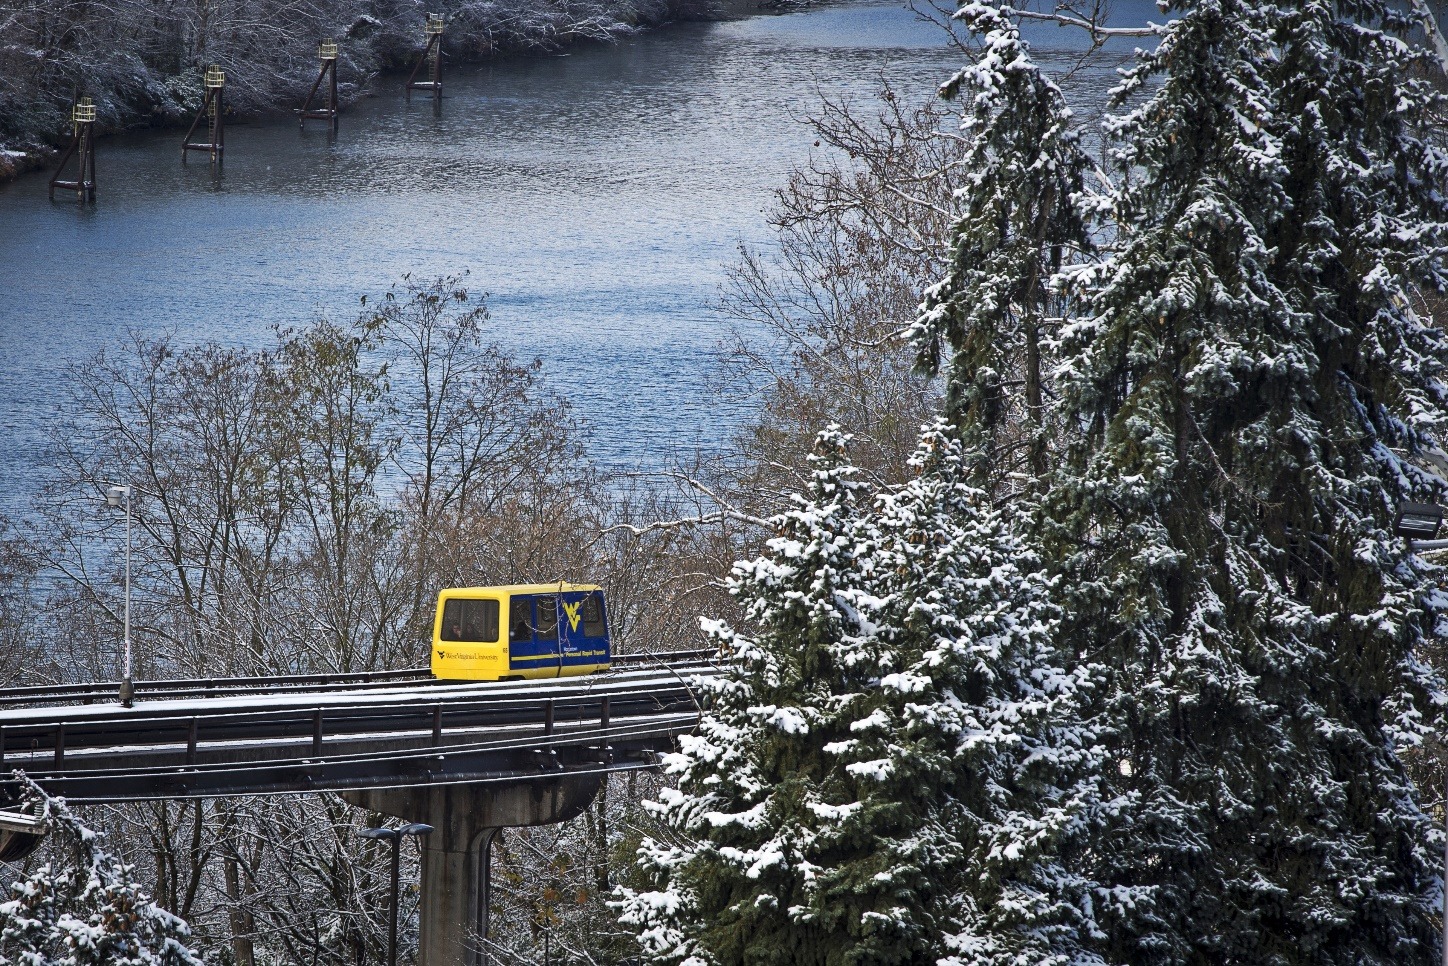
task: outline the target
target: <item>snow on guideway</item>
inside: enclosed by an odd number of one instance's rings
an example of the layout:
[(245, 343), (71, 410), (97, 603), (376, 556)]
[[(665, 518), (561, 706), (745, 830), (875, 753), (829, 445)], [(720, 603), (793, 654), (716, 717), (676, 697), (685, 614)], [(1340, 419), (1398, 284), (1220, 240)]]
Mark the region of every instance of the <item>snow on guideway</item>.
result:
[(1423, 77), (1442, 75), (1416, 15), (1375, 0), (1350, 6), (1206, 0), (1171, 5), (1154, 43), (1121, 78), (1096, 149), (1059, 87), (1035, 65), (1009, 8), (971, 2), (957, 16), (975, 37), (973, 60), (943, 88), (963, 112), (952, 268), (928, 293), (911, 334), (922, 369), (945, 380), (943, 421), (924, 430), (910, 483), (874, 486), (857, 481), (840, 431), (820, 434), (812, 479), (760, 559), (737, 565), (732, 586), (744, 619), (705, 627), (734, 656), (699, 730), (666, 765), (680, 782), (652, 807), (667, 827), (638, 850), (646, 886), (622, 891), (620, 907), (650, 962), (662, 964), (1027, 963), (1430, 963), (1441, 957), (1442, 837), (1423, 807), (1436, 799), (1445, 690), (1431, 639), (1444, 631), (1440, 571), (1392, 535), (1400, 502), (1442, 502), (1448, 486), (1418, 455), (1443, 444), (1447, 346), (1430, 313), (1445, 285), (1448, 163), (1427, 138), (1443, 99)]

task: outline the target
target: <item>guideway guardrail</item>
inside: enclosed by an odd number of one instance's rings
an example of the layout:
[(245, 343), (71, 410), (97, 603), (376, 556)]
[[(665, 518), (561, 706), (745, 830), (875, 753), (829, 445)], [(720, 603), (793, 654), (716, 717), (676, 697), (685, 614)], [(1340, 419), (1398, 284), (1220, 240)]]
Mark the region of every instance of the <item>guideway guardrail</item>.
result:
[[(93, 704), (0, 711), (0, 776), (19, 768), (49, 792), (81, 803), (238, 794), (269, 794), (470, 782), (513, 781), (571, 772), (647, 767), (698, 721), (697, 682), (718, 672), (712, 664), (690, 651), (667, 662), (588, 677), (500, 684), (399, 680), (389, 685), (317, 692), (284, 688), (274, 693), (239, 692), (142, 702), (131, 708)], [(0, 802), (18, 797), (14, 781), (0, 781)]]
[[(391, 687), (404, 682), (445, 686), (451, 682), (434, 678), (427, 667), (379, 671), (191, 679), (167, 679), (133, 682), (137, 699), (156, 700), (191, 697), (214, 697), (237, 692), (320, 691)], [(0, 708), (28, 705), (90, 704), (118, 700), (119, 683), (93, 682), (20, 686), (0, 689)], [(670, 666), (693, 660), (706, 660), (716, 653), (708, 650), (679, 650), (653, 653), (615, 654), (612, 658), (613, 666), (621, 668), (653, 665)]]

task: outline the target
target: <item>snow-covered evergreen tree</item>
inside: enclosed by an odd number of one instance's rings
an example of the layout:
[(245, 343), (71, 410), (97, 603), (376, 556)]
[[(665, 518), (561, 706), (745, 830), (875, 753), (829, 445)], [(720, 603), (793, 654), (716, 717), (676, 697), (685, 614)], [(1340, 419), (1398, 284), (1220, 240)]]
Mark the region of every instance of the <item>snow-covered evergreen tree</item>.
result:
[(1039, 517), (1046, 551), (1063, 572), (1065, 630), (1084, 660), (1110, 665), (1115, 676), (1094, 709), (1115, 759), (1107, 774), (1123, 803), (1082, 872), (1100, 881), (1104, 955), (1133, 963), (1408, 963), (1436, 958), (1440, 853), (1399, 756), (1440, 720), (1440, 687), (1419, 661), (1431, 625), (1432, 579), (1390, 531), (1398, 500), (1441, 496), (1442, 486), (1403, 459), (1442, 433), (1444, 338), (1411, 310), (1419, 291), (1443, 288), (1445, 162), (1421, 138), (1436, 97), (1423, 82), (1404, 7), (1379, 0), (1182, 1), (1158, 48), (1127, 74), (1117, 96), (1132, 109), (1109, 124), (1116, 177), (1112, 254), (1073, 280), (1086, 308), (1058, 343), (1059, 424), (1078, 428)]
[(10, 885), (10, 899), (0, 903), (0, 966), (203, 966), (202, 958), (185, 944), (191, 931), (185, 922), (155, 905), (133, 874), (133, 868), (102, 849), (101, 835), (85, 827), (61, 800), (50, 798), (37, 786), (27, 781), (29, 796), (53, 837), (61, 840), (70, 860), (63, 866), (44, 862), (24, 880)]
[[(1188, 0), (1117, 94), (1132, 110), (1108, 124), (1117, 187), (1102, 207), (1077, 187), (1068, 202), (1043, 180), (1079, 171), (1059, 95), (1035, 73), (1006, 12), (967, 2), (959, 16), (980, 35), (982, 54), (955, 82), (966, 101), (966, 131), (978, 137), (952, 274), (931, 292), (916, 331), (927, 367), (949, 342), (952, 413), (965, 432), (994, 443), (1002, 422), (1036, 404), (1001, 374), (1023, 364), (1019, 321), (1029, 318), (1042, 252), (1073, 239), (1076, 218), (1111, 244), (1064, 272), (1076, 318), (1044, 339), (1042, 416), (1061, 460), (1025, 489), (1037, 517), (1022, 533), (1057, 572), (1072, 666), (1109, 665), (1109, 686), (1093, 690), (1090, 724), (1113, 755), (1094, 814), (1105, 820), (1091, 850), (1060, 856), (1097, 889), (1102, 956), (1134, 963), (1408, 962), (1434, 957), (1433, 902), (1439, 888), (1432, 834), (1399, 756), (1426, 734), (1443, 701), (1418, 652), (1433, 622), (1431, 577), (1388, 531), (1399, 499), (1441, 496), (1443, 484), (1411, 466), (1412, 451), (1442, 440), (1444, 339), (1411, 311), (1418, 292), (1443, 288), (1444, 163), (1421, 138), (1437, 96), (1422, 82), (1426, 57), (1405, 43), (1414, 28), (1404, 5)], [(1006, 185), (1030, 185), (1023, 203)]]
[[(1377, 963), (1429, 961), (1436, 955), (1437, 842), (1400, 757), (1440, 722), (1444, 693), (1419, 654), (1438, 617), (1433, 573), (1389, 533), (1398, 501), (1442, 497), (1446, 484), (1413, 466), (1413, 452), (1442, 441), (1444, 337), (1412, 310), (1421, 292), (1444, 290), (1445, 163), (1421, 137), (1437, 96), (1423, 83), (1409, 16), (1386, 2), (1187, 0), (1118, 92), (1129, 113), (1108, 123), (1116, 179), (1105, 206), (1084, 200), (1082, 165), (1059, 93), (1036, 72), (1005, 11), (968, 3), (961, 17), (982, 35), (981, 56), (946, 89), (967, 98), (967, 134), (976, 137), (953, 273), (930, 293), (915, 334), (930, 370), (950, 344), (948, 427), (926, 434), (919, 480), (866, 506), (841, 463), (822, 463), (809, 496), (784, 519), (768, 558), (741, 566), (735, 581), (750, 627), (711, 629), (736, 656), (697, 735), (669, 762), (682, 784), (659, 806), (672, 837), (645, 843), (642, 857), (658, 888), (624, 897), (652, 960), (669, 964), (1109, 961), (1139, 963)], [(1018, 437), (1032, 455), (1019, 517), (1002, 521), (974, 485), (999, 484), (1002, 458)], [(1052, 291), (1066, 291), (1075, 317), (1056, 325), (1042, 311)], [(1086, 252), (1089, 230), (1110, 247)]]
[(768, 557), (738, 565), (733, 588), (744, 604), (748, 631), (714, 624), (708, 630), (733, 656), (728, 672), (713, 688), (701, 727), (666, 764), (681, 782), (657, 807), (672, 835), (643, 843), (641, 861), (658, 888), (625, 894), (622, 905), (652, 962), (675, 964), (769, 964), (1062, 963), (1075, 960), (1090, 925), (1084, 885), (1048, 858), (1061, 842), (1080, 833), (1081, 765), (1092, 743), (1055, 725), (1076, 699), (1077, 682), (1050, 661), (1052, 619), (1042, 580), (1017, 568), (1020, 551), (982, 493), (968, 486), (960, 445), (940, 426), (922, 440), (916, 481), (871, 503), (851, 480), (839, 433), (822, 433), (810, 492), (778, 524)]
[(964, 883), (951, 908), (960, 921), (942, 964), (1094, 963), (1083, 942), (1095, 933), (1089, 882), (1064, 864), (1082, 848), (1099, 805), (1097, 740), (1078, 719), (1079, 694), (1089, 690), (1101, 670), (1084, 664), (1068, 673), (1061, 668), (1052, 587), (1016, 536), (1014, 512), (994, 509), (989, 494), (969, 482), (980, 475), (980, 453), (960, 444), (957, 428), (943, 422), (925, 429), (914, 461), (918, 477), (880, 500), (876, 519), (885, 603), (881, 633), (906, 670), (880, 679), (890, 717), (884, 734), (925, 735), (938, 761), (928, 780), (947, 839), (957, 844), (965, 863)]
[(1063, 94), (1035, 62), (1007, 11), (987, 3), (967, 2), (955, 16), (976, 38), (976, 57), (941, 88), (942, 95), (962, 102), (961, 137), (967, 141), (956, 199), (963, 216), (955, 226), (951, 273), (925, 293), (924, 307), (910, 335), (918, 350), (918, 368), (929, 374), (946, 371), (947, 414), (998, 475), (1016, 468), (1045, 473), (1051, 434), (1046, 403), (1052, 316), (1059, 300), (1049, 285), (1064, 260), (1077, 260), (1090, 249), (1084, 175), (1090, 163), (1080, 146)]

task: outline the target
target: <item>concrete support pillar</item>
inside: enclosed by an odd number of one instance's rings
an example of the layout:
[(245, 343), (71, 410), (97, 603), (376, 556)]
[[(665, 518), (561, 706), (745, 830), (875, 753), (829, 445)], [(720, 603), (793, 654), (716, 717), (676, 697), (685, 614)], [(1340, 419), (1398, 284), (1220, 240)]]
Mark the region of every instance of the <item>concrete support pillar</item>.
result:
[(418, 966), (486, 966), (487, 959), (476, 940), (487, 935), (491, 846), (500, 828), (551, 824), (575, 818), (592, 801), (601, 784), (602, 775), (580, 775), (525, 781), (514, 784), (446, 785), (342, 792), (342, 797), (351, 804), (410, 821), (430, 824), (435, 830), (422, 839), (421, 921)]

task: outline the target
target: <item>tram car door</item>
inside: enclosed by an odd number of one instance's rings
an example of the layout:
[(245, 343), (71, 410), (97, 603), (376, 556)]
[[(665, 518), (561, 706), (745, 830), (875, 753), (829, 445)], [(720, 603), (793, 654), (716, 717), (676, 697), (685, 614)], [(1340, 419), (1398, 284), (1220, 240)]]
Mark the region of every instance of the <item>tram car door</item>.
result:
[(597, 589), (565, 590), (545, 593), (514, 593), (509, 597), (509, 675), (528, 678), (555, 677), (589, 673), (606, 668), (611, 660), (602, 593)]
[(610, 646), (605, 617), (603, 595), (599, 590), (565, 592), (558, 595), (559, 619), (559, 641), (562, 673), (585, 673), (607, 667), (611, 660)]

